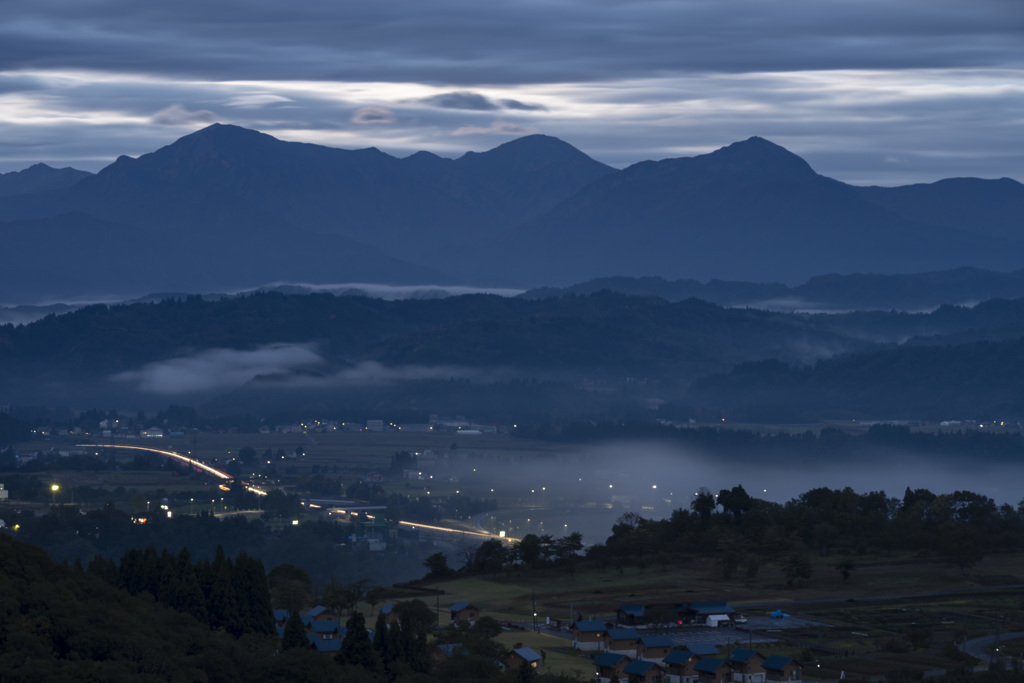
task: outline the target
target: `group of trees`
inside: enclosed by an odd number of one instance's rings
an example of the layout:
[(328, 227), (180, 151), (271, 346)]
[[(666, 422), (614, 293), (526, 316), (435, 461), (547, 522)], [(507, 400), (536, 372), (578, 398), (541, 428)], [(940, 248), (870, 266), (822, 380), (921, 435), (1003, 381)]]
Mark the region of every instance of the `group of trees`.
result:
[(871, 551), (909, 551), (939, 558), (965, 570), (989, 553), (1024, 548), (1024, 506), (997, 505), (991, 498), (965, 490), (939, 495), (925, 489), (906, 490), (902, 498), (891, 497), (880, 491), (859, 494), (848, 487), (842, 489), (816, 488), (782, 505), (750, 496), (740, 485), (714, 494), (703, 487), (695, 494), (689, 509), (676, 509), (667, 520), (649, 520), (630, 513), (619, 518), (605, 544), (590, 547), (587, 557), (620, 563), (643, 563), (699, 549), (703, 556), (718, 556), (724, 577), (744, 566), (748, 576), (756, 575), (763, 559), (779, 562), (790, 586), (810, 579), (811, 571), (808, 555), (840, 556), (836, 569), (846, 580), (857, 567), (850, 558)]
[(440, 551), (427, 557), (423, 564), (429, 570), (425, 578), (434, 579), (443, 579), (460, 573), (465, 574), (494, 572), (519, 568), (533, 569), (544, 565), (559, 564), (574, 572), (578, 552), (583, 549), (582, 533), (574, 532), (557, 539), (550, 535), (528, 534), (521, 539), (510, 544), (497, 539), (490, 539), (474, 546), (466, 546), (463, 550), (463, 565), (458, 572), (449, 567), (447, 555)]
[(262, 562), (241, 552), (233, 561), (226, 556), (222, 547), (218, 546), (214, 560), (200, 560), (194, 564), (187, 548), (183, 547), (176, 556), (164, 549), (159, 555), (152, 545), (144, 550), (132, 548), (117, 563), (98, 555), (89, 564), (87, 572), (134, 595), (147, 592), (159, 602), (189, 614), (214, 629), (221, 629), (237, 637), (246, 633), (273, 634), (274, 626), (269, 587)]

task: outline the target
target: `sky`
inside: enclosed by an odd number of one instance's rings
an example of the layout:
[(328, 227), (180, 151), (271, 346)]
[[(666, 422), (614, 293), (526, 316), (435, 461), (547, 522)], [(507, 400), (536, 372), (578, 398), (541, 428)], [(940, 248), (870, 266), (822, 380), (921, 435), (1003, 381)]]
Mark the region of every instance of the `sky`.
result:
[(850, 183), (894, 185), (958, 176), (1024, 178), (1024, 2), (1016, 0), (510, 0), (498, 3), (458, 0), (379, 0), (359, 3), (330, 0), (177, 0), (173, 3), (130, 0), (37, 0), (0, 4), (0, 172), (19, 170), (37, 162), (97, 171), (122, 154), (138, 157), (213, 122), (240, 124), (284, 139), (347, 148), (376, 147), (400, 157), (423, 149), (450, 157), (488, 149), (528, 133), (558, 136), (598, 160), (619, 168), (640, 161), (702, 154), (756, 134), (803, 156), (818, 172)]

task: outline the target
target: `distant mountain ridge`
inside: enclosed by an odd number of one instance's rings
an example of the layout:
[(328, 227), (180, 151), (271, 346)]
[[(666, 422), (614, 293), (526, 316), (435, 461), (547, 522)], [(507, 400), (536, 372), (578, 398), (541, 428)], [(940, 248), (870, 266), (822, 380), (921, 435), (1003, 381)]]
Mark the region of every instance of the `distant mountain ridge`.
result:
[(0, 197), (39, 192), (68, 187), (93, 174), (68, 167), (59, 169), (55, 169), (43, 163), (37, 163), (24, 170), (6, 173), (0, 173)]
[[(0, 237), (23, 246), (0, 253), (0, 268), (21, 267), (18, 283), (0, 286), (1, 301), (67, 292), (110, 293), (113, 284), (133, 296), (160, 289), (184, 291), (238, 290), (274, 281), (519, 286), (564, 285), (610, 276), (798, 282), (823, 272), (899, 274), (969, 267), (1008, 271), (1024, 267), (1024, 185), (1011, 180), (956, 179), (906, 188), (858, 188), (819, 175), (800, 157), (758, 136), (701, 156), (639, 163), (618, 172), (555, 137), (532, 135), (450, 160), (423, 151), (400, 160), (374, 148), (346, 150), (281, 140), (237, 126), (214, 124), (137, 159), (122, 157), (95, 175), (22, 183), (23, 191), (0, 175)], [(77, 229), (88, 243), (74, 250), (32, 235)], [(54, 260), (44, 276), (25, 271), (26, 254), (45, 253)], [(69, 263), (95, 266), (63, 279)], [(145, 254), (146, 268), (125, 264)]]
[(815, 276), (803, 284), (791, 287), (781, 283), (760, 283), (714, 280), (703, 283), (696, 280), (669, 281), (659, 277), (636, 278), (624, 277), (601, 278), (563, 288), (546, 287), (527, 291), (520, 296), (531, 299), (572, 295), (585, 295), (602, 291), (612, 291), (635, 296), (658, 296), (671, 302), (697, 298), (725, 306), (749, 307), (783, 311), (890, 310), (927, 310), (946, 304), (970, 305), (996, 298), (1009, 299), (1024, 298), (1024, 269), (1006, 273), (1000, 273), (974, 268), (961, 268), (947, 271), (902, 275), (859, 274), (841, 275), (836, 274)]

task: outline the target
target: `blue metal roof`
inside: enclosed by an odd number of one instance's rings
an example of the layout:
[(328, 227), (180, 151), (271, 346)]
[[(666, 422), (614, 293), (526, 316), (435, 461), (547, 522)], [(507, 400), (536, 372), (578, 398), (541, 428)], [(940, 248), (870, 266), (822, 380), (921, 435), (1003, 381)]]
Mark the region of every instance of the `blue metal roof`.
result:
[(472, 606), (470, 602), (464, 601), (459, 601), (451, 606), (450, 611), (457, 612), (461, 611)]
[(726, 660), (714, 658), (703, 658), (694, 667), (696, 671), (701, 672), (713, 673), (720, 667), (726, 663)]
[(638, 631), (634, 628), (615, 628), (606, 630), (609, 637), (616, 640), (625, 639), (632, 639), (636, 640), (640, 638)]
[(599, 620), (584, 620), (574, 622), (574, 626), (581, 632), (599, 632), (605, 630), (604, 622)]
[(689, 604), (689, 608), (699, 614), (732, 614), (736, 611), (724, 601), (700, 601)]
[(512, 650), (515, 653), (526, 661), (531, 663), (533, 662), (540, 661), (544, 658), (530, 647), (523, 647)]
[(628, 674), (644, 675), (647, 671), (656, 666), (655, 662), (651, 662), (642, 660), (636, 660), (631, 662), (623, 669), (623, 673)]
[(787, 665), (795, 660), (791, 658), (779, 655), (775, 655), (768, 657), (762, 665), (762, 668), (767, 670), (780, 671)]
[(673, 643), (670, 637), (665, 635), (646, 635), (640, 637), (641, 642), (647, 647), (672, 647)]
[(754, 656), (758, 654), (757, 651), (750, 649), (734, 649), (727, 657), (728, 661), (745, 662)]
[(627, 614), (634, 616), (641, 616), (646, 612), (644, 605), (640, 604), (624, 604), (620, 606), (619, 610)]
[(605, 666), (612, 667), (620, 663), (623, 659), (627, 659), (627, 656), (622, 654), (617, 653), (605, 652), (595, 658), (595, 664), (598, 666)]
[(717, 655), (718, 653), (717, 647), (712, 644), (704, 643), (686, 643), (685, 646), (688, 650), (700, 656)]
[(681, 664), (686, 662), (697, 655), (689, 650), (673, 650), (664, 658), (663, 662), (667, 664)]
[(290, 616), (289, 611), (284, 609), (274, 609), (273, 612), (274, 619), (277, 621), (283, 621), (287, 620)]
[(311, 625), (314, 633), (329, 633), (337, 630), (340, 628), (340, 624), (338, 620), (322, 620), (320, 621), (313, 621)]

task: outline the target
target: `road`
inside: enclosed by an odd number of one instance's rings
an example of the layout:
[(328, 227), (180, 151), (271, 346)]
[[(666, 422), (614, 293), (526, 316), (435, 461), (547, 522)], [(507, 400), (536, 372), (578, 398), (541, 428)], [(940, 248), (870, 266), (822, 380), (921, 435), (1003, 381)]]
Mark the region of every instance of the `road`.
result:
[[(961, 650), (979, 659), (986, 667), (990, 660), (990, 655), (986, 650), (994, 645), (998, 639), (999, 642), (1020, 639), (1024, 639), (1024, 632), (1012, 632), (1003, 634), (986, 636), (970, 639), (964, 644), (959, 645)], [(1007, 661), (1011, 658), (1001, 658)]]

